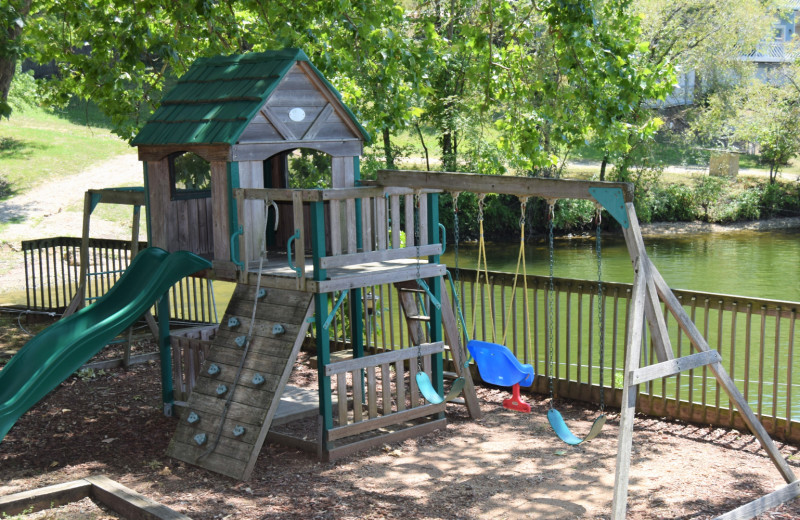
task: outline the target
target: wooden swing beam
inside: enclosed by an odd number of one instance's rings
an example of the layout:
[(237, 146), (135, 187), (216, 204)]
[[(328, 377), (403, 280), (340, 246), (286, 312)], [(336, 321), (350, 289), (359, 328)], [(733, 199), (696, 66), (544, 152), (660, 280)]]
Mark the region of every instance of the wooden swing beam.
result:
[[(622, 191), (628, 226), (623, 225), (623, 232), (635, 273), (626, 343), (625, 367), (612, 507), (612, 519), (623, 520), (626, 515), (635, 409), (639, 384), (707, 365), (739, 411), (744, 421), (787, 483), (784, 487), (719, 517), (726, 520), (744, 520), (752, 518), (769, 509), (800, 496), (800, 482), (723, 366), (720, 355), (711, 348), (647, 255), (633, 203), (633, 185), (626, 183), (602, 182), (499, 176), (464, 173), (382, 170), (377, 173), (378, 184), (455, 192), (493, 193), (550, 199), (572, 199), (595, 200), (588, 188), (618, 188)], [(681, 331), (688, 336), (697, 353), (675, 359), (661, 303), (675, 318)], [(648, 327), (658, 362), (647, 366), (641, 366), (641, 349), (643, 345), (645, 323)]]
[(572, 199), (595, 200), (588, 191), (591, 187), (618, 188), (622, 191), (625, 202), (633, 202), (633, 187), (632, 183), (589, 181), (566, 179), (557, 179), (488, 175), (469, 173), (437, 172), (398, 170), (379, 170), (377, 174), (378, 183), (385, 186), (408, 186), (417, 189), (432, 189), (453, 192), (492, 193), (514, 195), (521, 197), (539, 197), (547, 199)]

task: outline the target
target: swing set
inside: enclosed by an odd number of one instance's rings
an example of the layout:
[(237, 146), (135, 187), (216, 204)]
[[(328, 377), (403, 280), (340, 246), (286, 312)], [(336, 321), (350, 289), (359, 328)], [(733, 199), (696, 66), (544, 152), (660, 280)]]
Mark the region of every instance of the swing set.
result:
[[(521, 398), (521, 387), (531, 387), (535, 377), (533, 365), (521, 363), (505, 345), (512, 319), (506, 322), (501, 339), (498, 344), (494, 326), (491, 328), (492, 342), (470, 339), (457, 286), (448, 272), (448, 277), (455, 300), (462, 332), (469, 354), (475, 361), (482, 380), (492, 385), (512, 387), (512, 397), (503, 401), (503, 406), (508, 409), (525, 413), (531, 412), (531, 406)], [(576, 436), (568, 427), (561, 413), (554, 407), (555, 395), (553, 382), (555, 370), (553, 325), (555, 321), (555, 315), (553, 219), (555, 200), (549, 200), (549, 239), (548, 243), (550, 275), (547, 306), (548, 342), (550, 405), (547, 416), (554, 433), (564, 442), (570, 445), (577, 445), (595, 438), (601, 431), (605, 421), (603, 392), (601, 392), (600, 405), (601, 413), (594, 422), (588, 434), (583, 438)], [(511, 306), (514, 301), (521, 270), (523, 287), (524, 309), (529, 309), (525, 247), (525, 229), (528, 197), (520, 197), (520, 234), (518, 258), (506, 315), (511, 315)], [(447, 395), (443, 397), (434, 389), (429, 377), (424, 371), (419, 370), (416, 376), (417, 384), (426, 400), (434, 404), (451, 401), (459, 396), (464, 386), (464, 377), (457, 377)], [(602, 292), (601, 223), (600, 217), (602, 206), (598, 205), (596, 221), (596, 245), (598, 268), (598, 314), (600, 338), (600, 380), (603, 381), (604, 343)], [(480, 194), (478, 200), (478, 213), (479, 235), (477, 268), (479, 284), (481, 275), (489, 283), (484, 230), (484, 206), (485, 194)], [(459, 237), (458, 200), (461, 192), (455, 192), (453, 198), (456, 273), (458, 273), (458, 247)], [(493, 300), (489, 297), (488, 304), (490, 322), (494, 323)], [(531, 331), (529, 313), (525, 311), (526, 331)], [(477, 322), (477, 305), (473, 305), (472, 324)], [(417, 281), (430, 297), (430, 291), (422, 280)], [(470, 358), (465, 361), (463, 369), (468, 369)]]
[[(632, 185), (621, 183), (492, 176), (473, 174), (385, 170), (378, 172), (377, 182), (382, 185), (412, 187), (416, 190), (471, 191), (478, 194), (493, 193), (514, 195), (524, 201), (526, 197), (541, 197), (549, 203), (551, 216), (549, 225), (550, 281), (547, 293), (548, 321), (548, 360), (551, 397), (555, 397), (554, 385), (555, 373), (553, 319), (555, 304), (552, 223), (552, 209), (555, 201), (561, 199), (580, 199), (593, 201), (607, 211), (621, 226), (634, 271), (634, 279), (626, 324), (626, 343), (619, 422), (618, 443), (611, 518), (621, 520), (626, 516), (628, 483), (630, 478), (634, 419), (639, 385), (657, 379), (675, 376), (685, 371), (708, 367), (787, 484), (781, 488), (720, 517), (740, 520), (752, 518), (771, 508), (800, 496), (800, 482), (728, 373), (718, 352), (713, 350), (656, 268), (646, 251), (633, 204)], [(475, 359), (481, 376), (485, 381), (506, 386), (529, 385), (533, 380), (533, 369), (520, 363), (504, 345), (492, 342), (469, 340), (462, 312), (458, 312), (468, 351)], [(597, 436), (605, 423), (604, 400), (605, 387), (601, 371), (600, 390), (600, 414), (583, 440), (572, 434), (551, 400), (548, 418), (558, 438), (569, 444), (579, 444)], [(688, 337), (696, 353), (676, 358), (665, 319), (665, 313), (671, 314), (682, 333)], [(596, 250), (598, 261), (598, 315), (600, 322), (600, 368), (603, 369), (603, 295), (602, 266), (598, 218), (596, 223), (598, 230)], [(648, 342), (655, 354), (652, 363), (642, 359), (642, 350), (645, 346), (645, 331), (649, 332)], [(524, 256), (524, 232), (522, 232), (517, 275)], [(481, 226), (479, 250), (485, 266), (484, 239)], [(458, 386), (455, 382), (446, 399), (436, 395), (442, 402), (455, 396)], [(453, 283), (454, 298), (458, 300), (456, 288)], [(456, 268), (458, 263), (456, 237)]]

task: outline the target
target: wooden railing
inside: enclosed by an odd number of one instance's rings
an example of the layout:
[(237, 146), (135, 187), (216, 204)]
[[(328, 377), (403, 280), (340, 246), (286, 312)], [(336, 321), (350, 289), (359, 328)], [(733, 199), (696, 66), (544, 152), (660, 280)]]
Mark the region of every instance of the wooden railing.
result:
[[(328, 440), (332, 441), (445, 411), (444, 404), (429, 404), (422, 398), (416, 382), (419, 361), (424, 371), (430, 376), (431, 370), (431, 355), (442, 352), (443, 342), (437, 342), (329, 364), (325, 368), (325, 376), (334, 377), (333, 396), (337, 411), (334, 415), (335, 427), (328, 431)], [(362, 384), (362, 373), (366, 384)]]
[[(308, 233), (319, 223), (311, 222), (309, 204), (324, 203), (324, 220), (325, 252), (319, 252), (319, 269), (330, 269), (357, 264), (412, 258), (440, 254), (443, 248), (438, 244), (429, 244), (427, 196), (416, 196), (412, 189), (375, 186), (318, 190), (302, 189), (234, 189), (242, 232), (238, 239), (242, 262), (247, 270), (255, 267), (265, 239), (260, 236), (264, 228), (264, 217), (253, 218), (253, 203), (260, 201), (262, 207), (271, 202), (292, 204), (291, 219), (287, 221), (284, 214), (278, 226), (289, 229), (297, 237), (292, 242), (292, 262), (303, 287), (308, 274), (306, 267), (312, 264), (312, 251), (308, 251)], [(275, 253), (286, 253), (286, 243), (277, 243)]]
[[(510, 301), (513, 274), (490, 272), (490, 283), (476, 283), (476, 271), (461, 269), (458, 284), (470, 338), (500, 342), (508, 323), (505, 345), (523, 362), (533, 364), (537, 375), (532, 391), (545, 394), (549, 393), (548, 376), (554, 375), (556, 396), (598, 403), (602, 388), (607, 405), (616, 406), (620, 404), (631, 284), (605, 282), (603, 290), (604, 326), (602, 386), (600, 380), (601, 350), (597, 318), (597, 283), (589, 280), (554, 278), (555, 304), (552, 318), (548, 316), (547, 299), (549, 280), (543, 276), (529, 276), (527, 306), (519, 286), (514, 301)], [(799, 355), (795, 350), (800, 344), (799, 303), (681, 290), (674, 290), (675, 295), (698, 326), (711, 347), (720, 353), (725, 367), (772, 437), (800, 440), (800, 369), (794, 369)], [(656, 380), (640, 385), (639, 411), (704, 424), (743, 427), (740, 418), (709, 370), (701, 368), (670, 378)], [(389, 284), (366, 287), (362, 292), (367, 352), (383, 352), (409, 345), (408, 334), (394, 288)], [(344, 305), (331, 324), (330, 333), (333, 349), (348, 348), (350, 340)], [(665, 318), (676, 357), (693, 353), (689, 339), (679, 330), (674, 319), (665, 312)], [(548, 319), (553, 323), (553, 354), (550, 358)], [(644, 356), (649, 363), (654, 353), (647, 336)], [(491, 314), (488, 303), (493, 302)]]
[[(80, 259), (81, 239), (69, 236), (22, 241), (26, 278), (27, 309), (50, 312), (62, 312), (74, 298), (80, 283)], [(85, 298), (87, 305), (105, 294), (122, 274), (131, 262), (131, 242), (122, 240), (100, 239), (88, 239), (88, 260)], [(204, 279), (190, 277), (182, 280), (170, 289), (170, 319), (201, 323), (215, 323), (217, 319), (211, 281)], [(140, 242), (139, 249), (147, 247), (146, 242)]]

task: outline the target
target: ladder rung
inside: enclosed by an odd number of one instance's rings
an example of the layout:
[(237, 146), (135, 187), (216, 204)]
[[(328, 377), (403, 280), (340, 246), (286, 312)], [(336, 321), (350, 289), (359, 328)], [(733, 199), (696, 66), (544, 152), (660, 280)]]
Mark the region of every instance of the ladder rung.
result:
[(456, 379), (459, 377), (457, 373), (449, 371), (443, 371), (443, 376), (445, 379), (452, 380)]
[(398, 287), (398, 291), (400, 292), (417, 293), (425, 293), (424, 289), (418, 288), (412, 288)]
[(409, 320), (415, 320), (420, 321), (427, 322), (431, 321), (429, 316), (421, 315), (408, 315), (407, 318)]

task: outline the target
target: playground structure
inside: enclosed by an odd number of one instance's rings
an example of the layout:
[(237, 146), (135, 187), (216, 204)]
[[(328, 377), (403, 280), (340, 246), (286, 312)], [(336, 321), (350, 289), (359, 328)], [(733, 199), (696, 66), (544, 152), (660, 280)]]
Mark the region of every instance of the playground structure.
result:
[[(627, 331), (621, 421), (613, 504), (613, 518), (624, 518), (637, 390), (640, 384), (708, 366), (789, 484), (797, 480), (725, 370), (718, 353), (712, 350), (647, 256), (634, 213), (630, 186), (624, 184), (441, 173), (382, 171), (374, 182), (359, 181), (358, 160), (366, 135), (331, 87), (300, 51), (288, 51), (199, 60), (165, 98), (162, 106), (135, 141), (145, 165), (149, 244), (170, 251), (188, 250), (211, 261), (210, 277), (238, 283), (233, 297), (205, 356), (168, 453), (172, 456), (236, 478), (247, 479), (276, 418), (297, 353), (312, 322), (318, 359), (318, 393), (309, 404), (318, 420), (318, 435), (312, 446), (323, 459), (334, 459), (367, 447), (422, 434), (443, 426), (445, 405), (423, 400), (416, 373), (423, 371), (440, 397), (445, 391), (443, 353), (448, 353), (463, 384), (464, 403), (473, 417), (481, 416), (469, 370), (462, 369), (467, 356), (452, 303), (445, 295), (442, 233), (439, 228), (438, 197), (442, 191), (508, 194), (550, 200), (581, 199), (599, 202), (623, 227), (635, 274)], [(364, 338), (369, 337), (366, 286), (392, 285), (405, 317), (409, 343), (398, 350), (366, 353)], [(332, 189), (289, 189), (286, 155), (299, 147), (321, 150), (332, 156)], [(208, 192), (187, 198), (175, 193), (173, 166), (176, 154), (189, 151), (210, 162), (211, 180)], [(346, 301), (349, 306), (351, 360), (332, 361), (330, 329)], [(698, 353), (676, 358), (661, 309), (662, 301)], [(659, 363), (641, 366), (640, 355), (645, 325)], [(796, 484), (779, 491), (781, 502), (798, 495)], [(168, 324), (159, 324), (162, 349), (169, 345)], [(165, 385), (164, 398), (167, 409), (173, 402), (172, 389)], [(538, 391), (543, 382), (531, 381)]]

